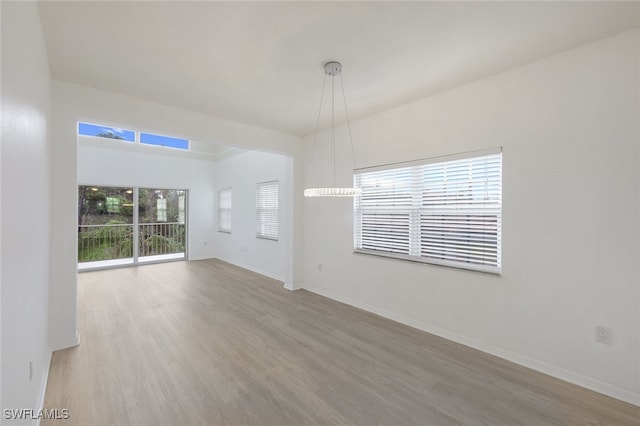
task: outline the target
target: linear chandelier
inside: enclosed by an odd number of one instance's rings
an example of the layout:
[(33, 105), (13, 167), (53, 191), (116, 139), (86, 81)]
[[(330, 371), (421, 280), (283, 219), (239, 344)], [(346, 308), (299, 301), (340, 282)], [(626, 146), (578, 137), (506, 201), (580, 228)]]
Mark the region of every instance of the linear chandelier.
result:
[(362, 192), (360, 188), (350, 187), (337, 187), (336, 182), (336, 160), (335, 137), (335, 77), (340, 75), (340, 81), (342, 92), (346, 118), (354, 165), (355, 168), (355, 153), (353, 144), (344, 88), (341, 74), (342, 66), (340, 62), (335, 61), (331, 61), (324, 64), (324, 70), (325, 74), (319, 108), (313, 145), (313, 154), (315, 154), (316, 144), (318, 136), (320, 117), (322, 109), (326, 80), (327, 76), (331, 76), (331, 124), (330, 133), (332, 164), (333, 178), (333, 186), (329, 187), (324, 187), (308, 188), (304, 190), (304, 197), (349, 197), (360, 196)]

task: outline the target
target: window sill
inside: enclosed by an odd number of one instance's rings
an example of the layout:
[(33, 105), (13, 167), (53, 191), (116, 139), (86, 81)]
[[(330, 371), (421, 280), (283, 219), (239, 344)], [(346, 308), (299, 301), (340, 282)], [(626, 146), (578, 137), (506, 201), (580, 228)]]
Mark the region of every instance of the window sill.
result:
[(380, 257), (414, 263), (440, 266), (463, 271), (475, 272), (497, 276), (501, 276), (502, 274), (501, 268), (490, 267), (486, 266), (470, 265), (469, 266), (459, 263), (447, 261), (442, 261), (435, 259), (421, 258), (399, 254), (398, 254), (361, 249), (354, 249), (353, 253)]

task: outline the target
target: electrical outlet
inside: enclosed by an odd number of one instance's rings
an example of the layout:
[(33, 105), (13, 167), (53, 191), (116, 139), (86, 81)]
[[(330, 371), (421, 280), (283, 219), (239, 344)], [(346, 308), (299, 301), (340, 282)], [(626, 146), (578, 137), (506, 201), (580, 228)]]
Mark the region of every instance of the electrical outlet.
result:
[(320, 263), (318, 265), (318, 271), (321, 272), (323, 271), (323, 265), (324, 264)]
[(596, 326), (596, 342), (611, 345), (612, 343), (612, 329), (610, 328), (600, 326)]
[(207, 246), (208, 244), (208, 242), (206, 241), (204, 241), (204, 246)]

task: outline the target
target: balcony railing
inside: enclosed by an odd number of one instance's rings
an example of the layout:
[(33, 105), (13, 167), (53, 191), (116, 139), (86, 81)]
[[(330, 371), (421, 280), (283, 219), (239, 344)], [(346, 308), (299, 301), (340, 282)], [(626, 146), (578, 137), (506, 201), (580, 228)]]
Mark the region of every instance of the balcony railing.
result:
[(106, 224), (104, 225), (82, 225), (78, 227), (78, 262), (84, 262), (120, 259), (133, 257), (133, 224)]
[(185, 223), (171, 222), (173, 223), (143, 223), (139, 224), (139, 234), (138, 257), (161, 255), (177, 253), (183, 253), (185, 250)]
[[(105, 224), (103, 225), (82, 225), (78, 227), (78, 263), (133, 258), (134, 224)], [(185, 252), (185, 223), (171, 222), (173, 223), (139, 223), (138, 228), (138, 257), (165, 255)]]

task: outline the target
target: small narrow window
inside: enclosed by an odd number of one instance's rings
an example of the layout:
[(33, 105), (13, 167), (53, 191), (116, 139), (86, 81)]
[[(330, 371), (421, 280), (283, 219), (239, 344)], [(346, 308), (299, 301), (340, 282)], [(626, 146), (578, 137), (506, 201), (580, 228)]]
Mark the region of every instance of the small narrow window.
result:
[(79, 122), (78, 125), (78, 134), (80, 135), (106, 138), (120, 140), (128, 142), (135, 142), (135, 132), (130, 130), (125, 130), (112, 127)]
[(257, 183), (256, 209), (257, 207), (257, 237), (267, 239), (278, 240), (279, 203), (278, 188), (278, 181)]
[(218, 231), (220, 232), (231, 233), (231, 227), (232, 223), (231, 219), (232, 205), (232, 189), (230, 188), (219, 189), (218, 196)]
[(189, 142), (187, 139), (183, 139), (159, 135), (152, 134), (148, 133), (140, 133), (140, 143), (143, 144), (160, 146), (172, 148), (187, 150), (189, 149)]

